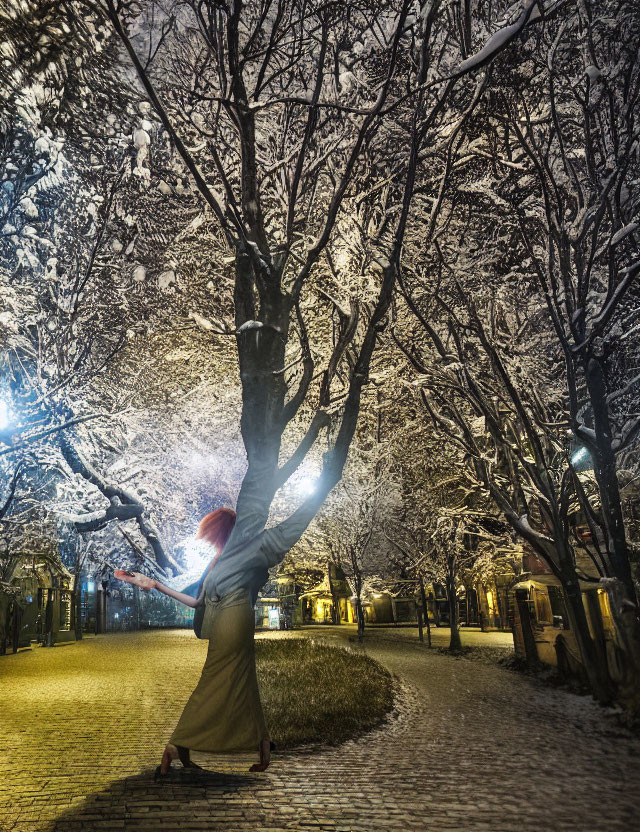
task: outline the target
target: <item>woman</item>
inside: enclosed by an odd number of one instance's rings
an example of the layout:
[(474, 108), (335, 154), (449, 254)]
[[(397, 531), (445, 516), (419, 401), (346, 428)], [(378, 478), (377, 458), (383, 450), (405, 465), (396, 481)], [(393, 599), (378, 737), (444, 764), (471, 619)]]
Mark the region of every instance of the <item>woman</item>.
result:
[(236, 521), (235, 511), (223, 508), (208, 514), (200, 524), (197, 537), (206, 541), (218, 550), (203, 576), (197, 598), (174, 590), (140, 573), (114, 569), (115, 577), (135, 585), (146, 591), (156, 589), (190, 607), (213, 604), (214, 612), (207, 656), (200, 680), (189, 700), (164, 752), (158, 773), (168, 774), (172, 760), (179, 759), (185, 768), (201, 768), (190, 760), (190, 750), (213, 752), (247, 751), (259, 747), (260, 762), (251, 766), (250, 771), (263, 771), (269, 766), (271, 745), (260, 701), (255, 665), (254, 642), (254, 606), (259, 590), (268, 578), (268, 568), (281, 560), (283, 540), (276, 541), (267, 531), (257, 535), (246, 534), (249, 530), (236, 528), (235, 545), (226, 546)]

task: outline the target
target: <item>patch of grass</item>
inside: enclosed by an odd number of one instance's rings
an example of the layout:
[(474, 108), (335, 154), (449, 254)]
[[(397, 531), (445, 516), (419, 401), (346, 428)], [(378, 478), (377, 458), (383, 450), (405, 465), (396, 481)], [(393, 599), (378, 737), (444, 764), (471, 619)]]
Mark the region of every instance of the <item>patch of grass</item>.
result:
[(390, 673), (373, 659), (343, 648), (337, 648), (306, 639), (287, 639), (281, 641), (261, 640), (256, 642), (256, 661), (262, 701), (271, 736), (278, 748), (290, 748), (294, 746), (315, 743), (339, 744), (378, 725), (393, 706), (392, 678)]

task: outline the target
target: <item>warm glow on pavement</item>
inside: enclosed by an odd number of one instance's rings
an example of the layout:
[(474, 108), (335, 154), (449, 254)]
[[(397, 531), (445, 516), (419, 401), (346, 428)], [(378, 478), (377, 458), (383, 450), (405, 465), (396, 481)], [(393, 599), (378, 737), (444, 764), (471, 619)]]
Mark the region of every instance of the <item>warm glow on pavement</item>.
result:
[[(367, 631), (365, 650), (403, 680), (397, 695), (397, 715), (384, 727), (342, 746), (310, 753), (277, 753), (267, 773), (252, 777), (246, 772), (253, 755), (193, 756), (220, 774), (206, 785), (194, 783), (154, 784), (152, 776), (165, 742), (199, 676), (207, 647), (188, 630), (112, 634), (64, 646), (0, 657), (0, 732), (6, 752), (0, 758), (0, 829), (15, 832), (79, 832), (211, 830), (242, 832), (271, 829), (365, 832), (438, 829), (459, 832), (485, 828), (495, 832), (570, 832), (597, 828), (599, 832), (635, 829), (640, 774), (637, 765), (640, 742), (615, 730), (615, 742), (603, 727), (603, 712), (588, 699), (543, 686), (491, 663), (454, 659), (419, 645), (410, 627)], [(345, 642), (356, 633), (353, 625), (259, 634), (259, 638), (310, 637)], [(528, 794), (544, 796), (544, 800), (523, 798), (524, 783)]]

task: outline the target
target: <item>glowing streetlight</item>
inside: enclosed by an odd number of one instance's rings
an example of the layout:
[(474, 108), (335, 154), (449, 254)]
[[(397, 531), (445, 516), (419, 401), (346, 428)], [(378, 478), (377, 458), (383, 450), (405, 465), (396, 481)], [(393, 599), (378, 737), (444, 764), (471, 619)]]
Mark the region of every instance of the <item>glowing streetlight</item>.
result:
[(573, 466), (579, 465), (582, 463), (586, 462), (589, 456), (589, 452), (586, 447), (582, 446), (573, 453), (571, 457), (571, 462)]

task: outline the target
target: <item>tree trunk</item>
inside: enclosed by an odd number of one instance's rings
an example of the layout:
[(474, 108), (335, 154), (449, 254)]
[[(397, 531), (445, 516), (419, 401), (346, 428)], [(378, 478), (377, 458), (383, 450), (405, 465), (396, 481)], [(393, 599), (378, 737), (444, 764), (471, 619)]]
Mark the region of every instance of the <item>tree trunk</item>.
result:
[(101, 634), (106, 633), (107, 627), (107, 622), (106, 607), (107, 603), (106, 598), (106, 589), (103, 581), (103, 588), (96, 591), (96, 634)]
[(611, 577), (616, 577), (623, 583), (628, 600), (637, 605), (636, 593), (631, 573), (617, 473), (617, 464), (615, 454), (612, 448), (612, 430), (609, 418), (609, 407), (607, 401), (607, 391), (601, 361), (591, 356), (584, 367), (594, 420), (597, 448), (594, 460), (594, 471), (598, 483), (601, 501), (601, 512), (606, 538), (605, 543), (612, 571)]
[(430, 624), (429, 620), (428, 607), (423, 577), (420, 574), (419, 579), (421, 601), (424, 620), (427, 631), (427, 642), (429, 649), (432, 646)]
[(338, 595), (334, 595), (333, 601), (334, 607), (333, 606), (334, 615), (334, 622), (337, 626), (341, 624), (340, 605), (340, 599)]
[(455, 572), (450, 566), (450, 571), (447, 577), (447, 590), (449, 606), (450, 630), (450, 636), (449, 651), (455, 651), (461, 650), (462, 646), (458, 624), (458, 606), (457, 602)]
[[(498, 611), (498, 618), (497, 625), (500, 630), (505, 630), (505, 611), (504, 598), (501, 589), (496, 585), (496, 604)], [(478, 601), (478, 607), (480, 606)]]
[(357, 630), (359, 642), (363, 640), (365, 624), (365, 622), (362, 604), (359, 592), (356, 601)]
[(327, 570), (329, 586), (332, 599), (332, 606), (331, 617), (333, 625), (339, 625), (341, 621), (340, 614), (339, 597), (335, 588), (332, 576), (332, 571), (331, 564), (328, 564)]
[(621, 665), (620, 669), (622, 678), (619, 684), (620, 700), (631, 710), (636, 713), (640, 713), (640, 636), (638, 632), (639, 626), (635, 608), (627, 602), (625, 586), (617, 579), (609, 579), (604, 582), (606, 589), (617, 638), (618, 646), (616, 653)]
[(10, 597), (4, 593), (0, 592), (0, 655), (6, 655), (6, 647), (8, 618), (10, 606)]
[(614, 697), (615, 687), (610, 677), (605, 657), (600, 655), (590, 633), (579, 584), (576, 578), (570, 577), (563, 580), (563, 588), (567, 605), (567, 610), (571, 625), (574, 631), (584, 669), (594, 697), (603, 704), (610, 703)]
[(584, 367), (594, 420), (597, 448), (594, 460), (594, 472), (598, 483), (601, 502), (601, 513), (605, 534), (605, 544), (611, 572), (607, 577), (612, 578), (618, 583), (618, 590), (609, 594), (611, 610), (627, 664), (625, 675), (631, 683), (623, 682), (622, 689), (633, 691), (631, 698), (623, 692), (624, 699), (631, 704), (632, 699), (635, 703), (631, 707), (640, 708), (638, 689), (640, 682), (640, 624), (638, 600), (632, 576), (617, 472), (616, 456), (612, 448), (612, 434), (607, 397), (607, 386), (601, 361), (591, 355), (585, 363)]
[(593, 637), (594, 644), (598, 653), (599, 659), (602, 663), (606, 664), (606, 643), (601, 612), (596, 588), (587, 591), (584, 595), (587, 605), (589, 619), (594, 636)]
[(12, 646), (14, 654), (18, 652), (19, 646), (20, 634), (22, 615), (22, 609), (16, 598), (13, 603), (12, 618)]
[(449, 600), (450, 624), (450, 636), (449, 651), (456, 651), (461, 650), (462, 646), (461, 641), (458, 622), (457, 605), (457, 600), (454, 595), (452, 599)]
[(361, 575), (356, 570), (357, 566), (353, 557), (352, 558), (355, 575), (356, 589), (356, 606), (357, 628), (358, 638), (360, 642), (363, 640), (365, 624), (364, 614), (361, 597), (362, 587), (362, 582)]
[(526, 590), (516, 590), (516, 601), (522, 632), (526, 662), (529, 667), (534, 667), (538, 665), (539, 661), (528, 602)]
[(75, 637), (77, 641), (82, 640), (83, 636), (82, 617), (82, 589), (81, 574), (76, 573), (74, 584), (75, 588), (75, 608), (74, 623)]
[(47, 594), (47, 600), (45, 610), (45, 619), (44, 646), (50, 647), (53, 646), (53, 588), (51, 588)]

